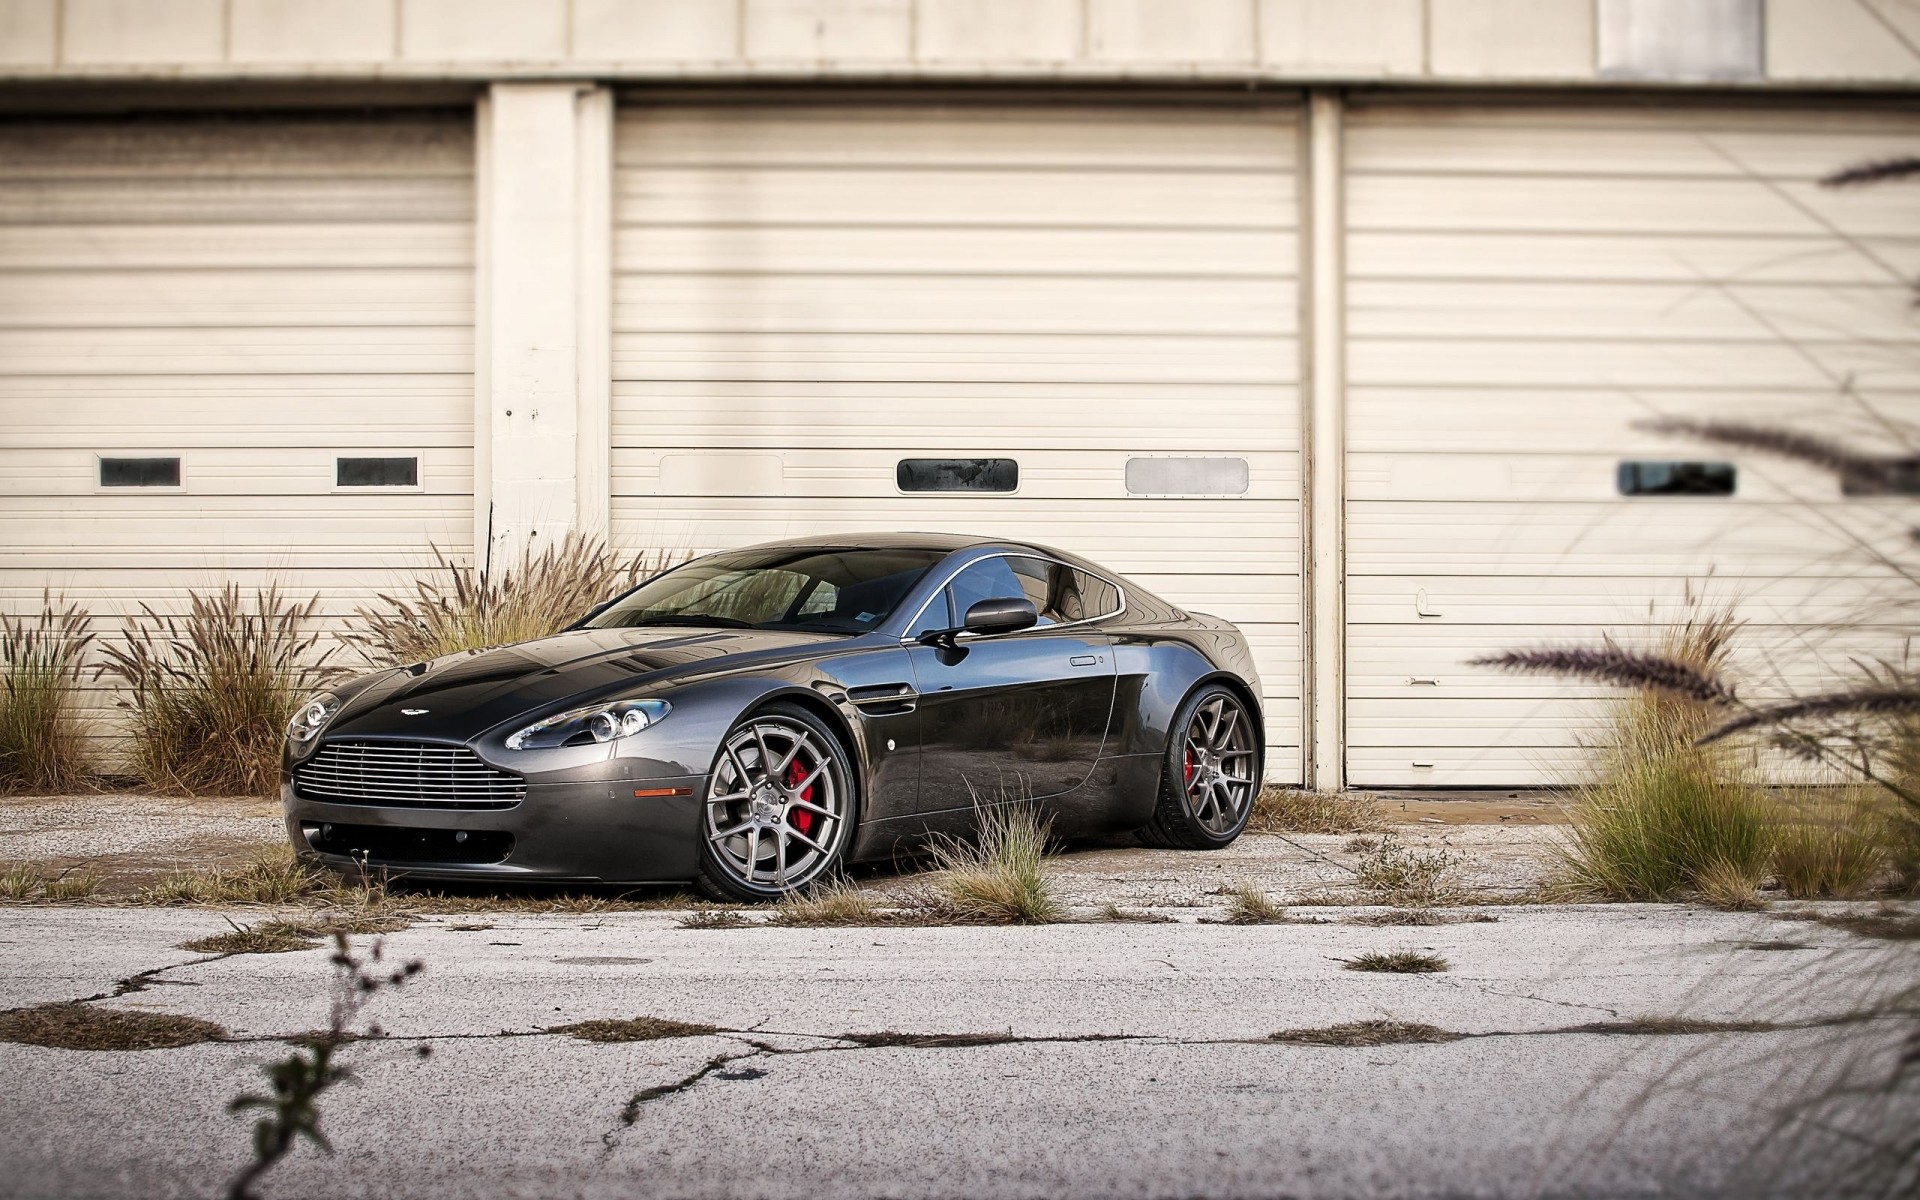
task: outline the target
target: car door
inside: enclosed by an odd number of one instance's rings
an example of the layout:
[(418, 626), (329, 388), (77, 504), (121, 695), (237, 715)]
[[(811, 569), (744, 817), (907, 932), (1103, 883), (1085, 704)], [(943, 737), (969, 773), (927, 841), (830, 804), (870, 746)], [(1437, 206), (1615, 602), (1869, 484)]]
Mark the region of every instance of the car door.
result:
[(922, 751), (918, 811), (924, 814), (972, 808), (976, 803), (1045, 798), (1071, 791), (1087, 779), (1107, 737), (1117, 679), (1109, 639), (1087, 615), (1091, 591), (1096, 609), (1113, 586), (1051, 559), (1007, 554), (977, 561), (956, 574), (917, 622), (912, 634), (959, 627), (970, 605), (988, 599), (1025, 598), (1033, 600), (1041, 621), (1029, 629), (1006, 634), (958, 637), (949, 645), (913, 645), (909, 650), (918, 692)]

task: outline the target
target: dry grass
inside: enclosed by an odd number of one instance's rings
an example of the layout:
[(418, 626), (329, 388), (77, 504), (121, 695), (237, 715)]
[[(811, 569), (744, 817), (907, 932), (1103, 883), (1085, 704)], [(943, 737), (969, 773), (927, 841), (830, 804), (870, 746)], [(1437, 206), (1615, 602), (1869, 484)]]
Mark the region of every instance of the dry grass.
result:
[[(1599, 767), (1595, 781), (1577, 788), (1568, 841), (1556, 848), (1561, 885), (1588, 898), (1623, 900), (1670, 900), (1694, 894), (1723, 905), (1742, 905), (1769, 873), (1774, 829), (1765, 798), (1745, 775), (1737, 749), (1728, 743), (1699, 744), (1720, 725), (1723, 713), (1715, 696), (1688, 694), (1684, 689), (1648, 687), (1614, 705), (1606, 745), (1595, 748)], [(1707, 679), (1718, 679), (1739, 626), (1725, 610), (1701, 610), (1697, 604), (1665, 632), (1658, 658)]]
[(435, 576), (414, 582), (412, 595), (379, 595), (380, 608), (357, 610), (359, 630), (346, 638), (374, 665), (401, 665), (468, 650), (489, 648), (551, 636), (599, 603), (685, 558), (681, 555), (650, 550), (622, 560), (602, 542), (570, 531), (563, 540), (536, 551), (529, 548), (518, 563), (495, 573), (451, 560), (435, 547), (438, 566)]
[(1458, 894), (1457, 869), (1461, 858), (1447, 850), (1421, 851), (1405, 846), (1396, 835), (1389, 833), (1355, 867), (1356, 881), (1378, 902), (1405, 907), (1421, 907), (1447, 903)]
[(313, 948), (338, 935), (384, 934), (401, 931), (411, 923), (405, 918), (373, 912), (337, 912), (318, 917), (291, 917), (267, 919), (246, 927), (232, 923), (229, 931), (182, 943), (180, 948), (195, 952), (227, 955), (277, 953)]
[(69, 902), (88, 898), (95, 892), (100, 881), (99, 876), (92, 871), (82, 868), (74, 868), (44, 881), (41, 888), (41, 897), (50, 902)]
[(1346, 969), (1366, 972), (1418, 974), (1443, 972), (1449, 970), (1449, 962), (1439, 955), (1424, 951), (1402, 950), (1387, 952), (1367, 952), (1343, 962)]
[(549, 1027), (546, 1032), (566, 1035), (581, 1040), (598, 1043), (622, 1043), (706, 1036), (721, 1031), (718, 1026), (643, 1016), (629, 1019), (600, 1019)]
[(16, 863), (0, 872), (0, 899), (15, 901), (25, 901), (37, 894), (43, 882), (43, 873), (32, 863)]
[(1056, 896), (1048, 862), (1047, 825), (1025, 804), (1004, 804), (985, 808), (981, 813), (977, 840), (971, 843), (943, 842), (933, 848), (939, 870), (932, 895), (922, 898), (925, 908), (957, 922), (981, 924), (1042, 924), (1065, 920), (1066, 909)]
[(767, 923), (789, 927), (871, 926), (887, 923), (893, 915), (880, 908), (876, 899), (845, 879), (837, 879), (781, 898)]
[(317, 598), (299, 604), (284, 597), (275, 585), (255, 592), (249, 603), (232, 583), (216, 594), (192, 593), (186, 617), (160, 616), (145, 604), (129, 624), (122, 642), (104, 646), (101, 674), (117, 678), (127, 690), (133, 768), (148, 789), (169, 793), (265, 796), (275, 791), (285, 725), (301, 701), (332, 677), (314, 625)]
[(1460, 1040), (1464, 1035), (1426, 1024), (1385, 1020), (1371, 1020), (1334, 1025), (1327, 1027), (1284, 1030), (1270, 1034), (1268, 1040), (1286, 1044), (1343, 1047), (1367, 1047), (1388, 1045), (1444, 1043)]
[(1240, 883), (1224, 890), (1225, 900), (1225, 915), (1218, 923), (1233, 925), (1260, 925), (1317, 923), (1292, 916), (1286, 907), (1276, 902), (1265, 891), (1250, 883)]
[(1380, 912), (1351, 915), (1343, 920), (1345, 924), (1379, 927), (1417, 927), (1469, 923), (1496, 923), (1499, 918), (1491, 914), (1479, 913), (1444, 913), (1426, 909), (1394, 909)]
[(47, 902), (72, 902), (89, 898), (94, 894), (100, 882), (99, 874), (84, 866), (78, 865), (57, 869), (49, 869), (33, 863), (18, 863), (0, 873), (0, 899), (20, 903)]
[(83, 790), (95, 777), (88, 749), (88, 728), (76, 709), (82, 662), (93, 639), (90, 616), (78, 606), (44, 592), (39, 613), (31, 617), (0, 615), (0, 792), (54, 794)]
[(907, 1048), (911, 1049), (972, 1048), (1011, 1044), (1019, 1039), (1009, 1032), (941, 1034), (928, 1034), (887, 1030), (870, 1032), (855, 1032), (838, 1035), (837, 1039), (865, 1048)]
[(1253, 833), (1270, 832), (1292, 832), (1333, 834), (1378, 832), (1387, 828), (1378, 800), (1367, 794), (1355, 792), (1316, 792), (1296, 788), (1266, 787), (1258, 794), (1246, 830)]
[(678, 927), (686, 929), (725, 929), (746, 927), (757, 922), (749, 922), (740, 912), (729, 909), (702, 908), (687, 912), (677, 922)]
[(277, 845), (260, 850), (250, 862), (237, 869), (178, 870), (163, 876), (138, 896), (142, 903), (161, 906), (229, 904), (285, 904), (330, 892), (335, 900), (345, 896), (345, 906), (363, 908), (377, 906), (385, 897), (370, 885), (346, 886), (333, 875), (298, 861), (289, 846)]
[(1765, 908), (1767, 903), (1759, 894), (1758, 889), (1761, 879), (1756, 877), (1749, 865), (1722, 860), (1708, 863), (1697, 871), (1694, 880), (1694, 893), (1699, 900), (1714, 907), (1729, 911), (1757, 911)]
[(1619, 1021), (1599, 1022), (1563, 1028), (1553, 1031), (1559, 1033), (1582, 1033), (1636, 1036), (1672, 1036), (1732, 1032), (1766, 1032), (1781, 1028), (1777, 1023), (1766, 1021), (1721, 1021), (1659, 1016), (1643, 1016)]
[(1876, 788), (1857, 786), (1844, 788), (1798, 789), (1783, 796), (1784, 816), (1776, 832), (1773, 861), (1775, 873), (1788, 896), (1798, 899), (1851, 899), (1866, 895), (1892, 870), (1900, 816), (1886, 793)]
[(59, 1049), (129, 1051), (175, 1048), (225, 1038), (228, 1032), (216, 1024), (184, 1016), (103, 1008), (81, 1003), (61, 1002), (0, 1013), (0, 1041)]

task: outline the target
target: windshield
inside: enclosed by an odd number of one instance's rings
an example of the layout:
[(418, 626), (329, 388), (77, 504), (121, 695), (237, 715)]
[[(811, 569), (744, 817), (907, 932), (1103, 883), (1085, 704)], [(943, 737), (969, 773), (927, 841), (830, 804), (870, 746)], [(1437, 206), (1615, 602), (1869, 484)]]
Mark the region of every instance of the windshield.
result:
[(869, 631), (885, 620), (945, 553), (922, 549), (812, 549), (716, 554), (691, 563), (647, 583), (586, 622), (588, 628), (606, 628), (669, 625), (748, 628), (856, 634)]

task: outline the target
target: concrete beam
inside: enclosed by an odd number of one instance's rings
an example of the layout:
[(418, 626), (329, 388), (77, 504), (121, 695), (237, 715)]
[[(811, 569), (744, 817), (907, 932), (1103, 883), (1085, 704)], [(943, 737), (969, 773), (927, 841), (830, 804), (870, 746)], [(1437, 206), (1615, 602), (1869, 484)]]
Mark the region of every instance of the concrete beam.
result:
[(607, 443), (609, 391), (612, 104), (608, 91), (570, 83), (505, 83), (492, 86), (479, 110), (476, 353), (476, 561), (507, 565), (574, 530), (604, 534), (607, 510)]

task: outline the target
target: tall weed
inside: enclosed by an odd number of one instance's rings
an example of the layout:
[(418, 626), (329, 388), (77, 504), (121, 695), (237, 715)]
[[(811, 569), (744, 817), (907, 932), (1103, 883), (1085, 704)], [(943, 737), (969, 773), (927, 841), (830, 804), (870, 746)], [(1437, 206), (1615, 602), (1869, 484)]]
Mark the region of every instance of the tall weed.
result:
[(146, 605), (129, 624), (123, 642), (104, 646), (101, 674), (117, 678), (127, 687), (132, 765), (147, 788), (170, 793), (267, 795), (275, 789), (285, 724), (303, 698), (333, 676), (326, 663), (333, 650), (318, 651), (320, 635), (312, 627), (318, 600), (291, 602), (273, 584), (244, 600), (238, 585), (230, 584), (216, 594), (192, 593), (185, 617), (162, 616)]
[(33, 616), (0, 615), (0, 791), (15, 793), (68, 793), (85, 785), (94, 774), (89, 758), (86, 725), (76, 708), (83, 659), (94, 638), (89, 614), (75, 604), (44, 592), (39, 613)]
[(376, 666), (402, 665), (467, 650), (490, 648), (549, 636), (563, 629), (595, 605), (682, 560), (683, 556), (663, 551), (645, 551), (623, 561), (601, 541), (570, 532), (560, 541), (524, 554), (518, 564), (496, 573), (451, 560), (436, 547), (437, 569), (433, 576), (415, 581), (411, 594), (378, 595), (379, 607), (357, 609), (360, 627), (343, 638)]
[[(1727, 903), (1743, 884), (1748, 895), (1768, 876), (1774, 831), (1766, 800), (1747, 777), (1731, 743), (1699, 744), (1721, 720), (1711, 701), (1676, 690), (1647, 687), (1615, 703), (1605, 743), (1593, 748), (1599, 760), (1594, 778), (1577, 789), (1568, 839), (1556, 848), (1565, 883), (1576, 891), (1616, 900), (1667, 900), (1711, 891), (1715, 902)], [(1659, 656), (1711, 679), (1723, 668), (1738, 626), (1725, 610), (1704, 611), (1697, 604), (1665, 633)]]

